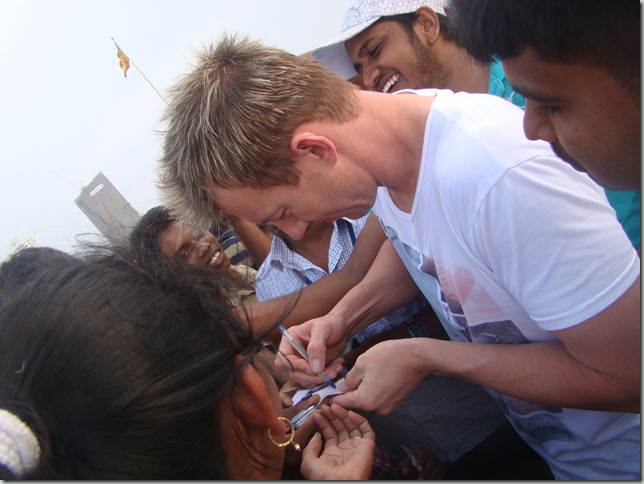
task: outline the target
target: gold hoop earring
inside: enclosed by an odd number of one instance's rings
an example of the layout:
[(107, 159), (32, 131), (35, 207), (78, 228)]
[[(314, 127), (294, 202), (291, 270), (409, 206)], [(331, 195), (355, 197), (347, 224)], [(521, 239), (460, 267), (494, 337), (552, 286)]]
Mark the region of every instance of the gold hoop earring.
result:
[(268, 436), (273, 444), (279, 447), (285, 447), (291, 444), (296, 451), (300, 451), (300, 445), (294, 441), (295, 428), (292, 423), (288, 418), (284, 417), (278, 417), (279, 420), (287, 423), (288, 427), (286, 434), (287, 438), (286, 442), (279, 442), (275, 441), (272, 435), (270, 427), (267, 430)]

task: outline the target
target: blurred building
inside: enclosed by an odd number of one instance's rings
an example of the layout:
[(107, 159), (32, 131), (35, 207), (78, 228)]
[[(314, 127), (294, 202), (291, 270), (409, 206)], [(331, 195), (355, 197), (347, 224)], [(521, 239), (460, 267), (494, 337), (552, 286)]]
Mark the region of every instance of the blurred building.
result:
[(21, 240), (14, 238), (10, 241), (8, 249), (7, 259), (21, 250), (25, 248), (33, 247), (37, 247), (41, 246), (41, 245), (32, 234), (25, 239)]
[(107, 240), (111, 242), (117, 242), (127, 237), (132, 229), (140, 219), (140, 215), (129, 203), (101, 171), (93, 179), (90, 184), (81, 188), (81, 194), (75, 199), (75, 203)]

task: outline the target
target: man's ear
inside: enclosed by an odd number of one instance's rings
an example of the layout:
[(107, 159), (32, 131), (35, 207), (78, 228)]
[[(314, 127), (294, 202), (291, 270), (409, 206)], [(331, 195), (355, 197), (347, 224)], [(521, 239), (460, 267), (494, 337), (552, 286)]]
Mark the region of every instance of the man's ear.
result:
[(296, 131), (293, 136), (291, 142), (291, 151), (296, 158), (301, 159), (311, 156), (323, 162), (334, 164), (337, 160), (337, 154), (335, 144), (326, 137), (314, 134), (307, 131)]
[[(284, 433), (284, 425), (278, 418), (277, 412), (274, 407), (268, 390), (264, 380), (252, 364), (246, 364), (242, 370), (234, 391), (234, 401), (238, 416), (247, 425), (259, 428), (263, 431), (269, 427), (274, 435), (280, 435)], [(237, 364), (242, 357), (237, 355), (236, 360)]]
[(413, 25), (417, 35), (431, 44), (433, 44), (439, 38), (440, 32), (440, 24), (437, 15), (433, 9), (423, 6), (416, 11), (416, 19)]

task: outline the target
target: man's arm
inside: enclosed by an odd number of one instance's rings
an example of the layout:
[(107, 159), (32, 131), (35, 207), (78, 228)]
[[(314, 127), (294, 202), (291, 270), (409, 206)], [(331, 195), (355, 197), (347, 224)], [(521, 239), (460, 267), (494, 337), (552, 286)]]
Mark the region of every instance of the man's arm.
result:
[(384, 414), (393, 411), (410, 391), (424, 378), (432, 374), (455, 376), (522, 400), (549, 405), (596, 410), (640, 412), (640, 357), (641, 351), (640, 332), (640, 283), (638, 278), (628, 291), (602, 312), (578, 325), (551, 333), (560, 341), (514, 345), (502, 345), (452, 342), (421, 338), (384, 342), (374, 347), (359, 357), (354, 367), (345, 377), (345, 394), (335, 397), (336, 402), (349, 408), (359, 408)]
[[(376, 320), (386, 315), (411, 301), (421, 293), (399, 256), (390, 240), (386, 240), (383, 244), (377, 257), (369, 271), (360, 284), (347, 293), (337, 305), (327, 315), (344, 320), (347, 337), (352, 336)], [(312, 339), (313, 347), (308, 349), (315, 354), (321, 349), (322, 342)]]
[(265, 232), (256, 224), (252, 223), (233, 215), (227, 214), (226, 218), (237, 234), (241, 239), (258, 267), (263, 263), (270, 251), (271, 245), (271, 236)]
[(339, 355), (346, 345), (348, 338), (382, 316), (409, 302), (419, 295), (419, 290), (390, 241), (386, 240), (367, 274), (362, 281), (347, 293), (327, 315), (291, 328), (291, 334), (306, 347), (310, 358), (311, 366), (296, 354), (288, 341), (281, 340), (280, 351), (288, 357), (295, 371), (290, 378), (308, 384), (311, 375), (315, 375), (324, 368), (324, 363)]

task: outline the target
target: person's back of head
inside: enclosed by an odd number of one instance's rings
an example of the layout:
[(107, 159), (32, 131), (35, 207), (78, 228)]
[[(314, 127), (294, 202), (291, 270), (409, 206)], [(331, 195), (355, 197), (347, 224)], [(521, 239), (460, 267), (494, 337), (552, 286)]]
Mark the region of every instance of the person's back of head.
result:
[(77, 259), (71, 255), (63, 251), (49, 247), (26, 247), (14, 254), (0, 265), (0, 303), (12, 293), (17, 291), (23, 286), (33, 279), (42, 271), (54, 265), (59, 264), (63, 266), (76, 263)]
[(448, 11), (453, 21), (458, 41), (479, 61), (490, 62), (495, 56), (503, 59), (515, 57), (526, 47), (534, 49), (538, 58), (546, 62), (587, 64), (595, 66), (605, 71), (619, 82), (640, 104), (640, 39), (641, 31), (640, 22), (641, 8), (640, 3), (634, 0), (527, 0), (523, 1), (503, 0), (451, 0)]
[(167, 124), (162, 155), (159, 167), (161, 188), (165, 204), (176, 218), (185, 222), (195, 231), (205, 231), (220, 215), (205, 184), (208, 179), (217, 187), (227, 188), (239, 186), (266, 187), (296, 183), (299, 178), (292, 161), (291, 138), (296, 128), (307, 121), (320, 120), (342, 122), (358, 114), (352, 93), (356, 87), (344, 82), (309, 56), (298, 56), (248, 38), (224, 36), (217, 44), (200, 51), (196, 66), (175, 85), (164, 118)]
[[(10, 470), (9, 478), (60, 479), (224, 479), (229, 476), (225, 463), (227, 442), (237, 437), (223, 434), (220, 410), (222, 402), (230, 398), (237, 373), (234, 358), (251, 344), (250, 332), (233, 316), (221, 286), (228, 284), (223, 276), (161, 257), (155, 267), (144, 267), (132, 261), (136, 256), (102, 255), (72, 264), (59, 264), (39, 271), (21, 291), (0, 307), (0, 408), (8, 419), (0, 419), (0, 435), (22, 442), (27, 448), (11, 447), (5, 439), (0, 458), (0, 469)], [(20, 438), (14, 416), (31, 430), (38, 444)]]

